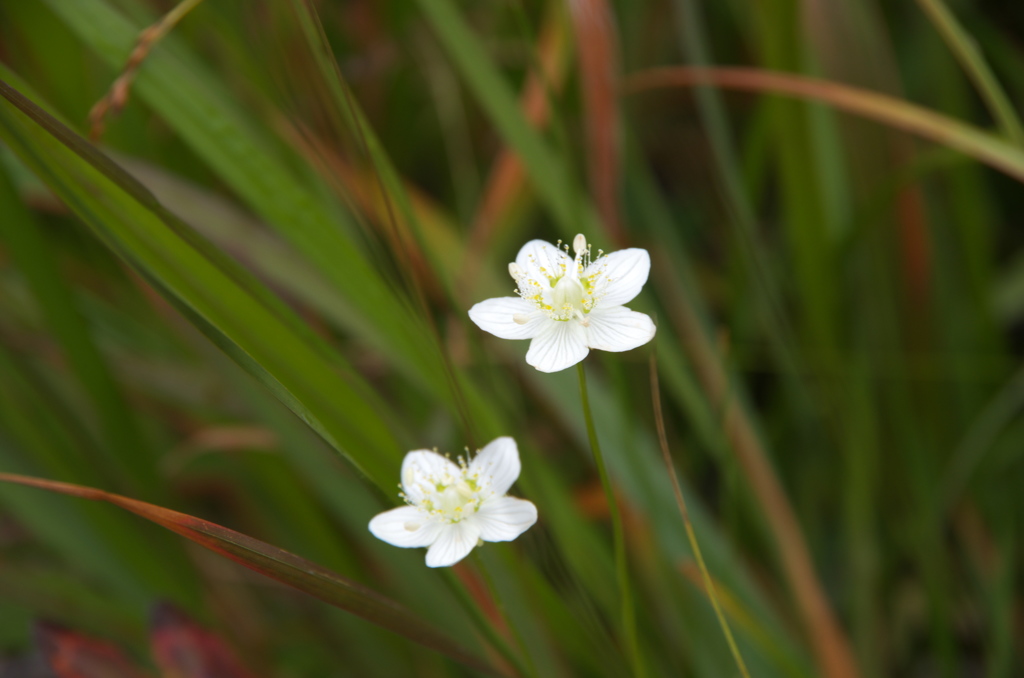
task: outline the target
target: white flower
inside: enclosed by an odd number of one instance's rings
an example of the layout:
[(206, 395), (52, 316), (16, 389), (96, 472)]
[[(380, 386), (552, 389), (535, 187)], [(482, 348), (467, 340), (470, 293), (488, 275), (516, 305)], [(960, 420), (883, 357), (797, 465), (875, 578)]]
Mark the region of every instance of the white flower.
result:
[(637, 296), (648, 279), (650, 260), (647, 250), (632, 248), (603, 255), (600, 250), (596, 259), (590, 261), (590, 247), (581, 233), (573, 241), (575, 260), (568, 256), (568, 245), (563, 248), (540, 240), (532, 240), (522, 247), (509, 269), (518, 286), (516, 293), (520, 296), (490, 299), (476, 304), (469, 312), (470, 318), (482, 329), (504, 339), (532, 339), (525, 361), (542, 372), (555, 372), (568, 368), (584, 359), (591, 349), (626, 351), (650, 342), (655, 333), (655, 326), (649, 316), (621, 306)]
[(439, 453), (423, 450), (410, 451), (405, 457), (402, 468), (402, 495), (408, 505), (381, 513), (370, 520), (369, 529), (374, 536), (395, 546), (410, 548), (427, 546), (426, 564), (430, 567), (452, 566), (465, 557), (482, 541), (512, 541), (537, 521), (537, 509), (531, 502), (504, 495), (519, 476), (521, 468), (517, 445), (511, 437), (500, 437), (491, 442), (468, 463), (460, 456), (458, 465)]

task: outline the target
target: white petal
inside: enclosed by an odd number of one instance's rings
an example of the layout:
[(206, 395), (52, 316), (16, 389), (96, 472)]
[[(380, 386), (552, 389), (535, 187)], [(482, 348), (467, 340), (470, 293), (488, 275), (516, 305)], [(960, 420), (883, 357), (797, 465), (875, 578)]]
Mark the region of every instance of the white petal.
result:
[(526, 362), (542, 372), (556, 372), (570, 367), (584, 359), (589, 352), (586, 335), (582, 326), (576, 320), (562, 321), (552, 320), (545, 324), (541, 332), (532, 341), (526, 356)]
[(520, 459), (516, 443), (511, 437), (500, 437), (489, 443), (469, 464), (470, 473), (480, 473), (481, 481), (488, 484), (491, 491), (498, 496), (504, 495), (519, 476), (521, 469)]
[(426, 513), (410, 506), (402, 506), (377, 515), (369, 522), (369, 529), (375, 537), (395, 546), (407, 548), (429, 546), (434, 543), (441, 532), (442, 524), (433, 519)]
[(656, 329), (650, 317), (645, 314), (633, 311), (621, 306), (609, 308), (597, 308), (588, 315), (589, 326), (585, 328), (589, 348), (616, 352), (629, 350), (647, 343), (654, 337)]
[[(538, 334), (542, 326), (541, 321), (548, 317), (532, 303), (516, 297), (491, 298), (478, 303), (469, 310), (469, 316), (474, 323), (483, 330), (503, 339), (530, 339)], [(516, 315), (526, 317), (527, 322), (521, 324), (516, 322)]]
[(428, 567), (444, 567), (453, 565), (464, 558), (476, 546), (480, 536), (480, 528), (473, 520), (463, 520), (457, 523), (445, 524), (437, 539), (429, 549), (426, 556), (426, 563)]
[(471, 519), (480, 526), (480, 535), (483, 540), (493, 542), (513, 540), (537, 522), (537, 510), (534, 504), (526, 500), (510, 497), (496, 497), (484, 502), (480, 509)]
[(650, 267), (650, 257), (645, 249), (631, 248), (614, 252), (595, 260), (583, 273), (583, 278), (597, 277), (593, 279), (594, 293), (598, 300), (598, 306), (618, 306), (629, 302), (637, 296), (648, 279)]
[(553, 244), (540, 240), (532, 240), (525, 244), (520, 250), (516, 258), (516, 262), (528, 278), (540, 282), (565, 275), (574, 263), (572, 259), (563, 251)]
[(447, 476), (458, 477), (461, 472), (458, 466), (450, 460), (438, 453), (426, 450), (417, 450), (407, 453), (404, 459), (401, 472), (401, 481), (403, 489), (408, 499), (414, 503), (419, 503), (423, 498), (428, 488), (423, 486), (430, 485), (436, 480), (440, 480)]

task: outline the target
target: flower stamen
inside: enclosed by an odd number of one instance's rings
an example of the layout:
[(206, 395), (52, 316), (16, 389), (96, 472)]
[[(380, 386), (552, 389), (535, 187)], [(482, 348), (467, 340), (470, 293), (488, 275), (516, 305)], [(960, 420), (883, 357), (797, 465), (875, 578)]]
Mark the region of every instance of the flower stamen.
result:
[[(593, 309), (601, 296), (597, 292), (600, 270), (584, 278), (584, 274), (591, 266), (591, 248), (583, 234), (578, 234), (573, 241), (572, 247), (575, 257), (570, 264), (567, 256), (562, 256), (561, 252), (569, 253), (569, 246), (560, 242), (554, 247), (559, 257), (553, 261), (551, 256), (528, 254), (529, 269), (540, 274), (547, 284), (542, 283), (516, 262), (509, 263), (509, 272), (518, 285), (516, 292), (521, 298), (532, 303), (549, 318), (558, 321), (576, 320), (585, 327), (590, 325), (587, 316)], [(525, 325), (530, 319), (526, 314), (514, 314), (512, 319), (516, 324)], [(552, 266), (557, 266), (557, 275), (552, 272)]]

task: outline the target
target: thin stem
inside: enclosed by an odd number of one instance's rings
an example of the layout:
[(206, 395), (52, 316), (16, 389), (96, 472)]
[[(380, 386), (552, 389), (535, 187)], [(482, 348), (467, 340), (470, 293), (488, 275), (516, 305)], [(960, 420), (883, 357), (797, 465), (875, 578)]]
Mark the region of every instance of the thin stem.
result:
[(714, 584), (707, 567), (697, 540), (678, 478), (670, 454), (661, 403), (659, 384), (655, 357), (652, 352), (650, 366), (652, 393), (652, 400), (657, 431), (664, 463), (672, 484), (676, 500), (690, 545), (698, 564), (707, 593), (730, 650), (741, 674), (745, 678), (751, 678), (719, 602)]
[(104, 120), (109, 112), (117, 113), (127, 104), (129, 93), (140, 66), (155, 46), (159, 42), (190, 12), (204, 0), (183, 0), (156, 23), (143, 30), (139, 35), (134, 48), (122, 73), (115, 81), (106, 95), (94, 105), (89, 115), (91, 126), (90, 136), (94, 141), (100, 138), (104, 130)]
[(582, 405), (589, 441), (607, 501), (612, 521), (616, 571), (621, 600), (621, 623), (633, 676), (639, 678), (646, 675), (639, 649), (636, 625), (634, 605), (630, 583), (621, 513), (608, 474), (594, 424), (588, 393), (583, 362), (577, 364)]

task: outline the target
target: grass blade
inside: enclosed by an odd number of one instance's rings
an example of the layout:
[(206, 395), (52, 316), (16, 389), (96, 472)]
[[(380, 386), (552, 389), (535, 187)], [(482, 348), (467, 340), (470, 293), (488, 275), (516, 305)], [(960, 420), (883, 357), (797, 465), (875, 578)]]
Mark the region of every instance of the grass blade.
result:
[(383, 411), (369, 387), (321, 340), (272, 294), (158, 203), (154, 197), (112, 161), (4, 83), (0, 82), (0, 137), (115, 251), (137, 270), (214, 341), (269, 388), (299, 416), (383, 488), (390, 491), (400, 449), (391, 427), (380, 418)]
[(995, 136), (969, 125), (917, 105), (888, 96), (831, 82), (784, 73), (744, 68), (706, 68), (666, 67), (635, 73), (627, 78), (627, 89), (631, 91), (668, 87), (691, 87), (709, 83), (724, 88), (787, 95), (828, 104), (847, 112), (869, 118), (957, 150), (1024, 183), (1024, 152)]
[[(407, 304), (395, 294), (389, 282), (373, 267), (349, 213), (330, 200), (308, 167), (293, 171), (297, 159), (286, 146), (278, 143), (264, 127), (226, 94), (232, 88), (219, 80), (171, 34), (147, 58), (133, 85), (133, 94), (154, 108), (235, 193), (326, 277), (351, 303), (360, 320), (347, 327), (370, 345), (379, 347), (410, 371), (422, 370), (422, 365), (433, 365), (418, 334), (419, 326), (410, 322)], [(45, 4), (112, 68), (121, 69), (141, 29), (104, 0), (45, 0)]]
[(976, 42), (966, 31), (949, 8), (940, 0), (917, 0), (918, 4), (928, 16), (975, 86), (987, 105), (1002, 131), (1015, 146), (1024, 148), (1024, 127), (1009, 98), (987, 63)]
[(140, 516), (263, 575), (297, 589), (438, 652), (487, 675), (500, 675), (487, 663), (471, 654), (428, 623), (417, 618), (393, 601), (355, 582), (286, 551), (208, 521), (150, 504), (93, 488), (0, 472), (0, 481), (33, 487), (82, 499), (109, 503)]

